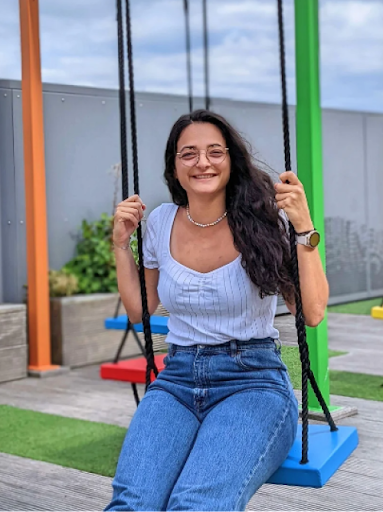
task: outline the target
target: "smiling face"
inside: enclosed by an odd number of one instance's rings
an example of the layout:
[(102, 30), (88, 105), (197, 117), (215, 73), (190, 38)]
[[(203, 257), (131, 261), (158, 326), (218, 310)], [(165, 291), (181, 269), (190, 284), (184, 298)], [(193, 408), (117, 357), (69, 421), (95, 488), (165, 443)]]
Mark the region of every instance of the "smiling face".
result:
[[(228, 182), (230, 177), (230, 156), (226, 149), (226, 142), (223, 137), (221, 131), (214, 125), (210, 123), (201, 123), (197, 122), (186, 127), (180, 135), (177, 145), (177, 154), (175, 160), (175, 174), (180, 184), (187, 194), (205, 195), (209, 194), (214, 196), (221, 193), (224, 194)], [(200, 155), (198, 161), (196, 161), (196, 155)]]

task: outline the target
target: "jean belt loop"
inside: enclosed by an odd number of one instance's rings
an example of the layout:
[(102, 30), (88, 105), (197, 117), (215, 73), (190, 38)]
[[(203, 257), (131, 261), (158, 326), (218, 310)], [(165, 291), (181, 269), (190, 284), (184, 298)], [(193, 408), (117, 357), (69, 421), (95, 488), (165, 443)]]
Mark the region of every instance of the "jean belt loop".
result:
[(231, 357), (235, 357), (237, 353), (237, 340), (231, 340), (230, 343), (230, 351)]
[(282, 345), (282, 344), (279, 338), (277, 339), (275, 339), (274, 342), (276, 345), (278, 350), (281, 351)]

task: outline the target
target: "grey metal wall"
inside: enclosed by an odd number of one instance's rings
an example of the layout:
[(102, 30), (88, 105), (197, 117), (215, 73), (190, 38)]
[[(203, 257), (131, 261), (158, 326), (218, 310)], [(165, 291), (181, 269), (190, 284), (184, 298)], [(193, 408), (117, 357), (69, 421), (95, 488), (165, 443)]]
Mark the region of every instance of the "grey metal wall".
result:
[[(383, 190), (382, 147), (383, 115), (330, 111), (323, 111), (324, 168), (327, 257), (327, 270), (330, 282), (332, 302), (383, 294), (383, 218), (380, 200)], [(114, 186), (114, 179), (110, 172), (111, 167), (119, 161), (119, 120), (117, 91), (55, 85), (44, 85), (44, 112), (49, 252), (50, 268), (59, 268), (73, 256), (78, 228), (83, 218), (91, 220), (98, 218), (102, 212), (112, 213)], [(0, 80), (0, 193), (1, 200), (0, 219), (1, 223), (0, 252), (0, 301), (19, 302), (23, 296), (23, 286), (26, 282), (24, 185), (21, 95), (19, 82)], [(141, 194), (150, 210), (170, 198), (162, 179), (164, 146), (171, 126), (178, 116), (187, 111), (187, 98), (175, 96), (139, 93), (137, 99), (138, 142)], [(272, 174), (276, 179), (284, 166), (280, 106), (276, 105), (223, 100), (214, 100), (213, 109), (227, 117), (244, 135), (253, 146), (259, 158), (275, 170)], [(291, 107), (290, 114), (293, 153), (291, 162), (296, 166), (295, 141), (295, 112)], [(195, 107), (203, 105), (198, 99)]]
[(382, 295), (383, 285), (383, 207), (382, 203), (383, 185), (383, 148), (381, 143), (383, 134), (383, 116), (378, 114), (323, 111), (323, 128), (326, 235), (327, 273), (331, 287), (332, 300), (344, 297), (351, 299)]

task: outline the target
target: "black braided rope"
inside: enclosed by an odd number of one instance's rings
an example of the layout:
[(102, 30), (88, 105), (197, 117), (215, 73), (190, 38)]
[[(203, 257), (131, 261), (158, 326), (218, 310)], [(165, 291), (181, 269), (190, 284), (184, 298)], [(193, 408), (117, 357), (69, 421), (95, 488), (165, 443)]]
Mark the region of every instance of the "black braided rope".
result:
[(204, 55), (204, 67), (205, 89), (205, 110), (209, 110), (210, 106), (209, 83), (209, 56), (208, 33), (208, 29), (207, 6), (207, 0), (202, 0), (203, 4), (203, 21)]
[(120, 136), (121, 158), (122, 199), (124, 200), (129, 196), (128, 175), (128, 163), (127, 144), (126, 121), (126, 108), (125, 91), (124, 48), (123, 18), (122, 13), (122, 0), (117, 0), (117, 17), (118, 39), (118, 59), (119, 81), (119, 98), (120, 120)]
[(184, 0), (183, 4), (184, 6), (185, 30), (186, 46), (187, 68), (188, 95), (189, 105), (189, 111), (192, 112), (193, 110), (193, 103), (192, 80), (191, 55), (190, 29), (189, 3), (188, 0)]
[[(309, 379), (317, 399), (320, 404), (332, 431), (337, 430), (328, 408), (317, 384), (313, 373), (310, 367), (309, 352), (306, 336), (306, 331), (301, 298), (298, 262), (296, 243), (296, 234), (293, 225), (289, 221), (289, 227), (291, 258), (291, 268), (292, 276), (295, 287), (295, 294), (296, 312), (295, 323), (297, 331), (299, 349), (302, 367), (302, 453), (301, 464), (308, 463), (308, 381)], [(277, 0), (278, 12), (278, 21), (280, 56), (280, 64), (282, 95), (282, 109), (283, 131), (285, 163), (285, 170), (290, 172), (291, 168), (290, 135), (289, 127), (285, 59), (284, 28), (283, 19), (283, 7), (282, 0)]]
[[(142, 319), (145, 342), (145, 350), (147, 362), (146, 375), (146, 390), (149, 386), (151, 381), (151, 372), (152, 370), (157, 378), (158, 370), (155, 364), (153, 346), (150, 323), (150, 318), (147, 301), (147, 294), (143, 261), (142, 240), (142, 227), (140, 222), (137, 229), (138, 252), (139, 260), (139, 276), (141, 289), (142, 307)], [(131, 28), (130, 5), (129, 0), (126, 0), (126, 21), (127, 43), (127, 49), (129, 76), (130, 110), (132, 150), (133, 165), (134, 193), (139, 195), (139, 180), (138, 159), (137, 136), (134, 79), (132, 41)]]

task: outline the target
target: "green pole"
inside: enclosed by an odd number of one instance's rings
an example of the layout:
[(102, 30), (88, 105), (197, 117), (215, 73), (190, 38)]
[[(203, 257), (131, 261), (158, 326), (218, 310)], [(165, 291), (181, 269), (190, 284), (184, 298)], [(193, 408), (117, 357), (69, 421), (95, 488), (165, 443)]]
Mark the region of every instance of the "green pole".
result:
[[(322, 147), (319, 68), (319, 39), (318, 0), (295, 0), (295, 35), (296, 57), (296, 90), (297, 98), (296, 121), (297, 157), (298, 176), (305, 189), (314, 226), (321, 233), (321, 242), (319, 246), (320, 255), (325, 269), (324, 206), (322, 164)], [(327, 312), (325, 318), (317, 328), (307, 328), (307, 339), (309, 347), (311, 366), (325, 401), (329, 406), (329, 380), (328, 357)], [(310, 385), (309, 387), (309, 407), (311, 411), (322, 410)]]

